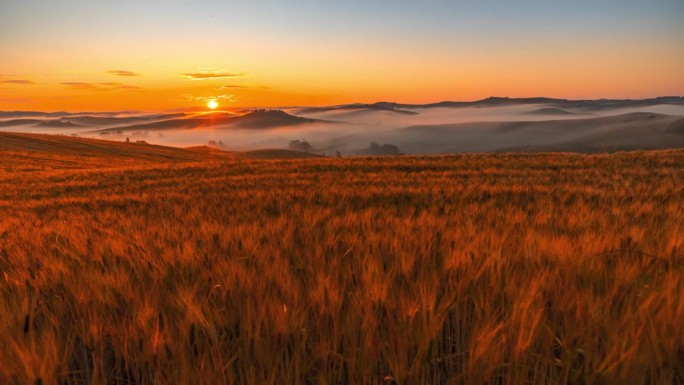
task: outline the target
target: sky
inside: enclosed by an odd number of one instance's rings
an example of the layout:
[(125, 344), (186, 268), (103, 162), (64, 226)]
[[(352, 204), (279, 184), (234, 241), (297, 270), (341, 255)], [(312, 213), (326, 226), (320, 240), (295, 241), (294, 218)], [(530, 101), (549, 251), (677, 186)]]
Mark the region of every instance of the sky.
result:
[(684, 94), (684, 1), (678, 0), (479, 0), (425, 1), (355, 0), (339, 1), (317, 0), (251, 0), (0, 0), (0, 110), (82, 111), (159, 110), (202, 108), (213, 98), (223, 108), (327, 105), (360, 102), (393, 101), (407, 103), (424, 103), (448, 100), (475, 100), (493, 96), (524, 97), (542, 96), (575, 99), (614, 98), (642, 98)]

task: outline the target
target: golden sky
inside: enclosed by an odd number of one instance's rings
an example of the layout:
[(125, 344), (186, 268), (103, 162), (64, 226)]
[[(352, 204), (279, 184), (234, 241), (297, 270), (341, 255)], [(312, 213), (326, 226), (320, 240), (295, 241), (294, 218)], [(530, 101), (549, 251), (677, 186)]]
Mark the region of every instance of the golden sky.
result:
[(48, 2), (5, 0), (0, 5), (0, 110), (86, 111), (161, 110), (201, 107), (214, 98), (224, 108), (266, 106), (317, 105), (385, 101), (424, 103), (446, 100), (475, 100), (490, 96), (582, 98), (640, 98), (684, 94), (684, 5), (677, 1), (565, 1), (551, 2), (533, 1), (509, 2), (489, 0), (482, 1), (374, 2), (255, 2), (160, 0), (145, 1), (57, 0)]

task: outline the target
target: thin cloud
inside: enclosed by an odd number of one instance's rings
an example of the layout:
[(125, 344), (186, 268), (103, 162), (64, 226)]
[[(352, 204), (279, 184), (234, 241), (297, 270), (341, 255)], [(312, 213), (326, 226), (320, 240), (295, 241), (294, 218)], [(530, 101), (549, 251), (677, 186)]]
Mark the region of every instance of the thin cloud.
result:
[(117, 87), (118, 89), (133, 90), (141, 90), (142, 88), (137, 86), (127, 85), (124, 85)]
[(216, 79), (233, 78), (244, 76), (244, 74), (240, 73), (235, 73), (219, 72), (212, 71), (208, 72), (184, 73), (179, 75), (187, 79), (196, 80)]
[(133, 71), (121, 70), (109, 70), (105, 72), (111, 75), (127, 77), (140, 76), (143, 74), (132, 72)]
[(222, 90), (241, 89), (248, 89), (267, 90), (271, 88), (267, 86), (252, 85), (248, 84), (246, 85), (224, 85), (219, 87), (218, 90)]
[(238, 100), (235, 95), (229, 94), (225, 94), (213, 96), (197, 96), (190, 94), (183, 94), (183, 99), (187, 101), (198, 101), (207, 102), (211, 100), (221, 100), (229, 102), (234, 102)]
[(7, 84), (16, 84), (29, 85), (36, 84), (36, 83), (30, 80), (24, 79), (12, 79), (8, 80), (0, 80), (0, 83)]
[(122, 90), (140, 90), (140, 87), (130, 85), (126, 85), (122, 83), (110, 82), (99, 83), (77, 82), (65, 82), (60, 84), (67, 86), (71, 90), (103, 91)]

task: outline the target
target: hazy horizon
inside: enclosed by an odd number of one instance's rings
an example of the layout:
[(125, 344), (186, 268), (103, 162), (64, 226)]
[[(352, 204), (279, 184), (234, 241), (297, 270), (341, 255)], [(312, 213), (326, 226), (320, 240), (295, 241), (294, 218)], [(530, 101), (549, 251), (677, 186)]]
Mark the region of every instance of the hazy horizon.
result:
[[(402, 153), (425, 154), (462, 152), (523, 150), (527, 151), (556, 150), (587, 152), (634, 149), (659, 149), (684, 147), (684, 97), (643, 101), (555, 101), (485, 100), (473, 103), (437, 105), (356, 104), (330, 107), (291, 107), (269, 110), (234, 109), (238, 113), (221, 111), (219, 107), (210, 114), (207, 107), (183, 113), (105, 112), (52, 113), (10, 112), (0, 116), (0, 131), (59, 134), (118, 141), (143, 141), (153, 144), (182, 147), (211, 145), (226, 151), (244, 151), (268, 148), (288, 148), (301, 150), (293, 141), (308, 142), (307, 151), (330, 156), (337, 154), (354, 155), (367, 153), (390, 154)], [(371, 148), (373, 142), (393, 148)]]
[(85, 114), (89, 113), (98, 114), (122, 114), (165, 113), (192, 113), (197, 114), (223, 112), (245, 112), (257, 109), (285, 110), (295, 108), (329, 108), (362, 105), (371, 106), (385, 103), (401, 105), (411, 105), (417, 108), (442, 103), (472, 103), (484, 101), (491, 99), (508, 99), (512, 102), (528, 99), (546, 99), (575, 102), (585, 101), (589, 102), (606, 101), (639, 101), (654, 100), (666, 98), (684, 98), (684, 93), (680, 95), (657, 95), (643, 98), (635, 97), (604, 97), (581, 99), (568, 98), (540, 95), (515, 97), (494, 95), (476, 99), (444, 99), (428, 101), (419, 103), (405, 100), (381, 99), (370, 101), (360, 101), (331, 104), (274, 105), (270, 106), (258, 105), (235, 106), (227, 105), (220, 105), (215, 109), (208, 108), (205, 104), (186, 107), (172, 107), (161, 109), (140, 109), (96, 110), (64, 109), (55, 110), (21, 109), (0, 109), (0, 112), (23, 112), (54, 113)]

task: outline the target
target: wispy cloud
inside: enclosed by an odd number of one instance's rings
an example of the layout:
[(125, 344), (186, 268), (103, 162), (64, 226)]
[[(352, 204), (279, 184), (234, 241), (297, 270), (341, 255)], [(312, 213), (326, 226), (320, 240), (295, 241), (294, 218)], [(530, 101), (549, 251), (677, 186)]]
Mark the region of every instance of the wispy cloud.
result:
[(26, 79), (11, 79), (7, 80), (0, 80), (0, 83), (5, 84), (16, 84), (29, 85), (36, 84), (36, 83), (30, 80)]
[(122, 90), (140, 90), (141, 88), (136, 86), (128, 85), (121, 83), (111, 82), (99, 83), (77, 82), (64, 82), (59, 84), (67, 86), (71, 90), (103, 91)]
[(184, 73), (179, 75), (187, 79), (195, 80), (218, 79), (231, 78), (235, 78), (245, 76), (241, 73), (232, 73), (220, 71), (204, 71), (206, 72)]
[(127, 77), (140, 76), (143, 74), (125, 70), (109, 70), (105, 72), (111, 75)]
[(183, 99), (187, 101), (196, 101), (207, 102), (211, 100), (221, 100), (229, 102), (234, 102), (238, 100), (235, 95), (229, 94), (225, 94), (213, 96), (197, 96), (190, 94), (183, 94)]
[(230, 85), (225, 85), (218, 87), (218, 90), (232, 90), (245, 89), (266, 90), (270, 89), (270, 87), (266, 86), (257, 85), (249, 84), (235, 85), (237, 84), (228, 84)]

